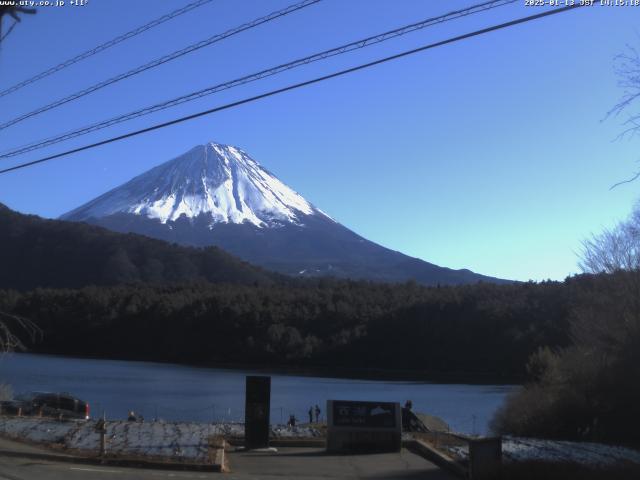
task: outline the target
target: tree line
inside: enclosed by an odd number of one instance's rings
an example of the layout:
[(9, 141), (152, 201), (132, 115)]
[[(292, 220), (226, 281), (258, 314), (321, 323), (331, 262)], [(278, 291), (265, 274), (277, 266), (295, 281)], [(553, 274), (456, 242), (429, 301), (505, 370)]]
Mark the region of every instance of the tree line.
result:
[(159, 286), (138, 284), (74, 289), (38, 289), (28, 292), (9, 290), (0, 291), (0, 310), (29, 319), (42, 330), (41, 340), (29, 345), (36, 352), (216, 365), (234, 364), (407, 372), (413, 376), (428, 377), (443, 375), (511, 381), (523, 378), (527, 358), (542, 345), (565, 346), (569, 340), (566, 326), (571, 303), (584, 281), (529, 283), (505, 285), (483, 284), (451, 287), (424, 287), (411, 282), (396, 285), (331, 279), (316, 279), (289, 285), (251, 285), (196, 283)]

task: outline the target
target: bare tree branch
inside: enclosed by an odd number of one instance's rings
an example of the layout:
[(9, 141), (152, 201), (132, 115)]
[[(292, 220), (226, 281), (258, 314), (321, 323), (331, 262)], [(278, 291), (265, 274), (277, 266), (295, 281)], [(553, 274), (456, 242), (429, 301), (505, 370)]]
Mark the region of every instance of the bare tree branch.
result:
[(640, 171), (636, 173), (632, 178), (622, 181), (616, 183), (609, 188), (609, 190), (612, 190), (617, 187), (621, 185), (634, 182), (634, 181), (640, 177)]
[(0, 311), (0, 352), (8, 352), (18, 350), (26, 350), (25, 346), (21, 339), (15, 332), (20, 331), (27, 335), (30, 340), (34, 341), (43, 334), (41, 329), (34, 323), (26, 318)]
[[(605, 119), (611, 117), (616, 117), (629, 108), (640, 96), (640, 54), (636, 48), (627, 44), (627, 52), (620, 54), (614, 58), (614, 71), (618, 79), (618, 86), (623, 89), (623, 95), (616, 105), (606, 114)], [(629, 118), (622, 124), (627, 125), (631, 124), (637, 131), (640, 114), (631, 114)], [(631, 127), (627, 132), (634, 131)]]
[[(0, 6), (0, 43), (9, 35), (14, 28), (21, 20), (18, 14), (29, 14), (31, 15), (36, 13), (36, 9), (30, 8), (14, 5), (8, 6)], [(4, 15), (8, 15), (13, 18), (14, 22), (6, 33), (2, 35), (2, 21)]]

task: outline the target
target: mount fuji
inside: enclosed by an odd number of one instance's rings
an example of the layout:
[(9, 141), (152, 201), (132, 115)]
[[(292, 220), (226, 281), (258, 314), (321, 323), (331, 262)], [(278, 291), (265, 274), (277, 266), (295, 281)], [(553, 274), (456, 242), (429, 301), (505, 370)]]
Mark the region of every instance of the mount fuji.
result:
[(383, 247), (363, 238), (340, 224), (281, 181), (240, 148), (214, 143), (194, 147), (184, 154), (149, 170), (126, 183), (61, 216), (61, 220), (78, 221), (99, 225), (118, 232), (131, 232), (190, 246), (217, 246), (247, 261), (279, 272), (297, 276), (331, 276), (394, 282), (413, 280), (425, 284), (461, 284), (481, 281), (504, 282), (498, 279), (477, 274), (465, 269), (455, 270), (438, 266)]

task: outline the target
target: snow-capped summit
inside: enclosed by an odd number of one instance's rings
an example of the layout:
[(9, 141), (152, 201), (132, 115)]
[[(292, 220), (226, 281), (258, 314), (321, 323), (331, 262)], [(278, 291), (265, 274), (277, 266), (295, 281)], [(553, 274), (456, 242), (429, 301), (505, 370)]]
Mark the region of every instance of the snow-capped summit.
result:
[(301, 224), (302, 217), (306, 215), (325, 215), (300, 195), (282, 182), (239, 148), (215, 143), (197, 146), (181, 156), (164, 163), (140, 175), (84, 205), (64, 215), (63, 219), (85, 220), (104, 217), (118, 213), (134, 214), (157, 220), (164, 224), (182, 217), (194, 218), (207, 213), (212, 227), (216, 223), (252, 224), (258, 227), (278, 225), (285, 223)]

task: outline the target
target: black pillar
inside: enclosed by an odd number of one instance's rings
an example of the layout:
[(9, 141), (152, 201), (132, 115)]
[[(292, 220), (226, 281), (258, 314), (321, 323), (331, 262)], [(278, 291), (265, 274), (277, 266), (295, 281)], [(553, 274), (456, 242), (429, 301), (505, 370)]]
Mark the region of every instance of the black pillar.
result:
[(268, 447), (270, 424), (269, 418), (270, 410), (270, 397), (271, 377), (267, 376), (246, 376), (246, 383), (245, 422), (245, 447), (251, 449), (260, 448), (264, 448)]

